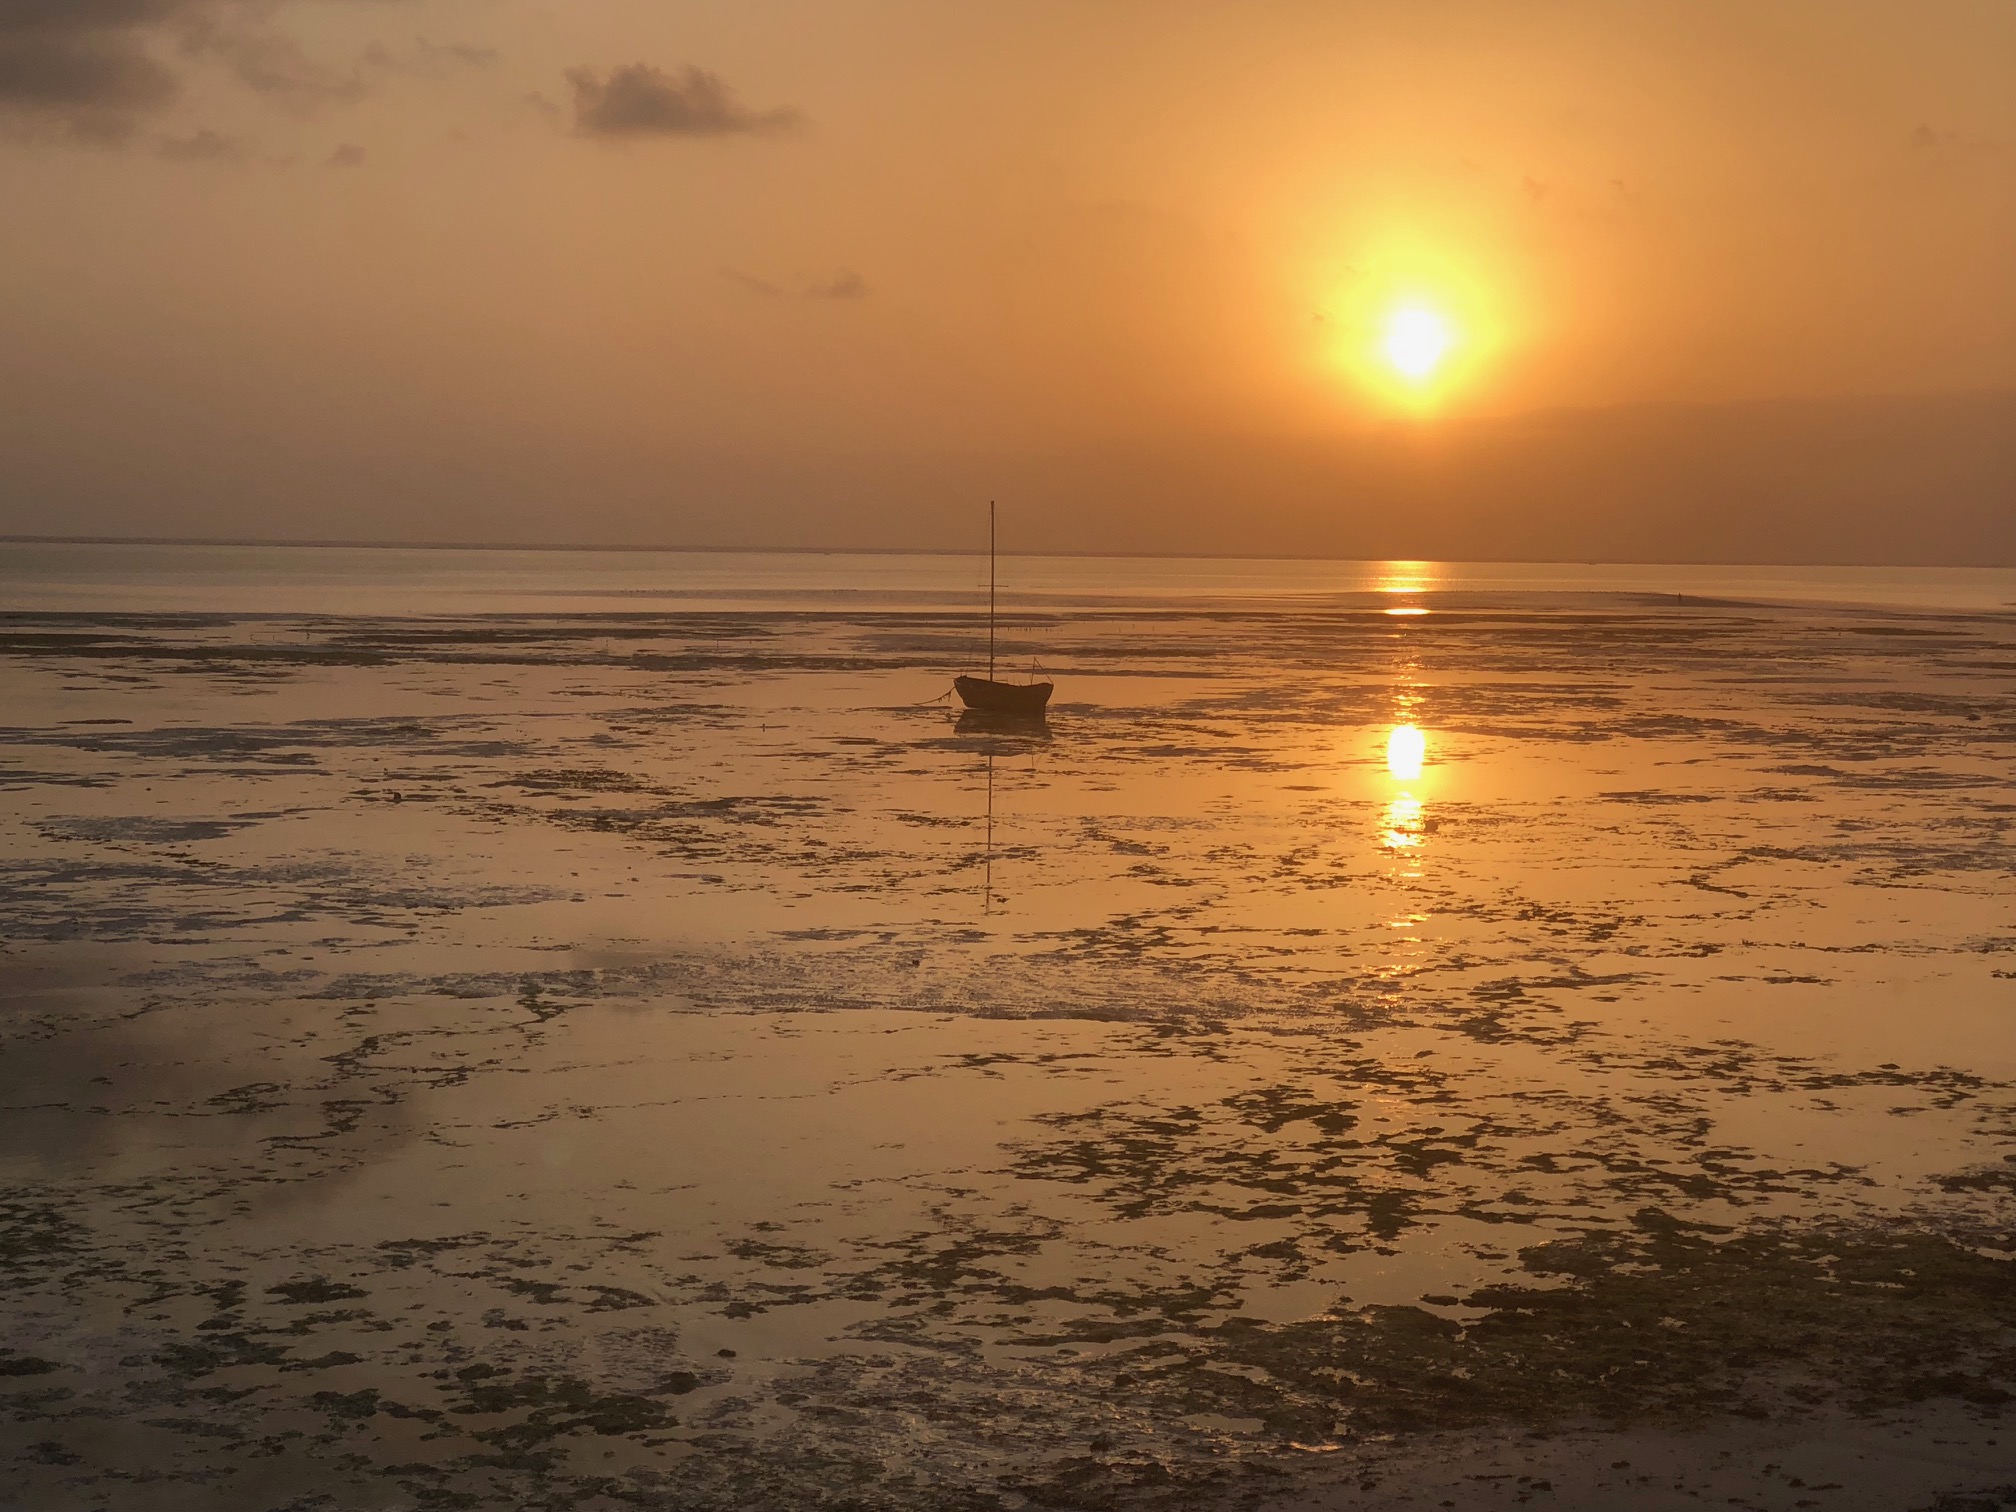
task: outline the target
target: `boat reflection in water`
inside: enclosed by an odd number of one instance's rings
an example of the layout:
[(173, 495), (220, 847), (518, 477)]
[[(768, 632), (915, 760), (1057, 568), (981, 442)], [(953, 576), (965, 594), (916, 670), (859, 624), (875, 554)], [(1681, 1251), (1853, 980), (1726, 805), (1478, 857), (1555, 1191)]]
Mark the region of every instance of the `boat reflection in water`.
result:
[(968, 708), (959, 715), (953, 728), (961, 737), (996, 737), (989, 744), (989, 749), (996, 752), (1020, 750), (1025, 742), (1046, 743), (1054, 738), (1045, 713), (1041, 711), (1030, 714), (1006, 713), (988, 709)]
[(994, 779), (995, 753), (989, 751), (986, 756), (986, 810), (983, 873), (983, 914), (990, 913), (993, 900), (992, 879), (994, 813)]
[(971, 740), (982, 754), (985, 766), (985, 804), (983, 866), (983, 914), (990, 913), (996, 897), (992, 884), (995, 818), (995, 769), (997, 758), (1028, 753), (1033, 775), (1037, 748), (1054, 740), (1053, 733), (1043, 714), (1025, 715), (970, 708), (960, 714), (954, 726), (958, 736)]

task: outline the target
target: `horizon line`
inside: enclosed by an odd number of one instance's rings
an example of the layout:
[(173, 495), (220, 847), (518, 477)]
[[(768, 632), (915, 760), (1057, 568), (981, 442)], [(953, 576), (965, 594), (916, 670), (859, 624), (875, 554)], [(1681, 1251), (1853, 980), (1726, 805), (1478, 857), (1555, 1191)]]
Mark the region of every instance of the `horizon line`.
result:
[[(725, 554), (966, 557), (987, 555), (976, 548), (926, 547), (699, 545), (581, 543), (521, 543), (494, 541), (404, 541), (394, 540), (24, 534), (0, 533), (0, 544), (240, 547), (359, 550), (589, 552), (656, 554)], [(1012, 557), (1078, 559), (1373, 563), (1410, 564), (1653, 567), (1761, 567), (1890, 570), (2011, 570), (2016, 562), (1881, 563), (1730, 559), (1649, 560), (1622, 558), (1493, 557), (1355, 557), (1303, 554), (1234, 552), (1017, 550), (1006, 553)]]

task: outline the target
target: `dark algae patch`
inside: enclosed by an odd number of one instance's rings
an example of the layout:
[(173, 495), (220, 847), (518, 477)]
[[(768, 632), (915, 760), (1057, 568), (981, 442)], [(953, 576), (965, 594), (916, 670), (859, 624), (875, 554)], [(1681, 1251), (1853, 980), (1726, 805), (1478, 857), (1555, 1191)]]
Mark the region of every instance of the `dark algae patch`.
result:
[[(569, 1376), (512, 1375), (495, 1367), (478, 1363), (453, 1372), (453, 1385), (442, 1388), (453, 1396), (447, 1411), (461, 1417), (509, 1420), (474, 1430), (487, 1443), (524, 1451), (572, 1433), (611, 1435), (653, 1433), (676, 1425), (676, 1419), (662, 1403), (647, 1396), (599, 1392), (587, 1383)], [(681, 1376), (669, 1382), (666, 1389), (676, 1395), (689, 1378)]]
[(268, 1288), (268, 1293), (286, 1303), (294, 1305), (324, 1303), (364, 1297), (369, 1294), (362, 1289), (345, 1283), (331, 1281), (321, 1276), (304, 1280), (284, 1283)]
[[(1438, 1308), (1375, 1306), (1293, 1325), (1226, 1324), (1183, 1361), (1130, 1376), (1129, 1386), (1180, 1381), (1183, 1395), (1200, 1408), (1261, 1419), (1273, 1433), (1301, 1438), (1334, 1406), (1338, 1429), (1356, 1435), (1384, 1435), (1501, 1424), (1554, 1427), (1593, 1421), (1617, 1428), (1649, 1423), (1699, 1425), (1728, 1414), (1762, 1419), (1827, 1405), (1868, 1413), (1944, 1397), (1997, 1417), (2016, 1392), (2016, 1244), (1998, 1259), (1946, 1236), (1921, 1232), (1762, 1229), (1718, 1232), (1645, 1209), (1628, 1230), (1553, 1241), (1519, 1255), (1535, 1284), (1487, 1286)], [(1225, 1363), (1253, 1368), (1254, 1377), (1225, 1375)]]

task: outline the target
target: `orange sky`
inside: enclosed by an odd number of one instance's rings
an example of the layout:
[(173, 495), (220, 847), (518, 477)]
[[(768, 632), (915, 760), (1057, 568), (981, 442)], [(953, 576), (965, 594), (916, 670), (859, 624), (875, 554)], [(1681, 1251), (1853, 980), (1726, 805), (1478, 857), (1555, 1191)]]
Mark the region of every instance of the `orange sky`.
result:
[[(2016, 561), (2016, 9), (1996, 3), (1185, 3), (673, 3), (669, 0), (0, 0), (0, 532), (764, 545), (964, 545), (991, 493), (1018, 547), (1477, 557)], [(1410, 387), (1369, 355), (1399, 302), (1433, 308), (1453, 340), (1431, 381)]]

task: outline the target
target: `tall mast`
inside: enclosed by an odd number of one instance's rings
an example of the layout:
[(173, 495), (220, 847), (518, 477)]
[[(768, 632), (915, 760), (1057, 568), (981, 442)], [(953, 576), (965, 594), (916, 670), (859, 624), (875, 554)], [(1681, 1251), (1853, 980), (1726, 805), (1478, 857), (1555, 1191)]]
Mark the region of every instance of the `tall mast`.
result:
[(989, 626), (989, 681), (993, 681), (995, 676), (996, 642), (995, 620), (996, 616), (996, 575), (995, 558), (996, 546), (995, 523), (995, 502), (990, 500), (989, 510), (990, 532), (990, 603)]

